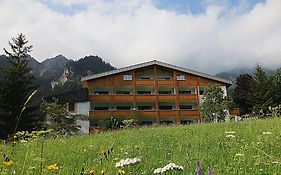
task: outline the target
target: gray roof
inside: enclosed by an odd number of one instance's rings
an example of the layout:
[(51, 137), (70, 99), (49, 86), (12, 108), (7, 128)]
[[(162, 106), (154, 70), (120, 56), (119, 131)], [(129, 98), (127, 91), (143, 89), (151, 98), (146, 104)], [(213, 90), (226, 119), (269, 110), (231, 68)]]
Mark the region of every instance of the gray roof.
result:
[(227, 80), (222, 78), (207, 74), (184, 68), (166, 63), (155, 60), (151, 61), (134, 65), (114, 70), (96, 74), (91, 75), (84, 77), (81, 78), (81, 81), (85, 81), (95, 79), (102, 77), (111, 75), (128, 71), (153, 65), (163, 66), (164, 67), (176, 70), (187, 73), (213, 80), (217, 81), (231, 85), (233, 83), (229, 80)]

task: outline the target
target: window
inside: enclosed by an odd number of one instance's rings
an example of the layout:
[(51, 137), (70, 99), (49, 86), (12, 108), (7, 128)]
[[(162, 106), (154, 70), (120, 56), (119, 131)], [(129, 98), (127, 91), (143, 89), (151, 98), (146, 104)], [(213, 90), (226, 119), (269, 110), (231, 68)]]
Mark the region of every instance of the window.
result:
[(189, 90), (185, 90), (187, 91), (179, 91), (179, 94), (191, 94), (191, 91)]
[(171, 75), (169, 78), (168, 76), (166, 77), (162, 76), (158, 76), (158, 80), (172, 80), (172, 79)]
[(107, 91), (94, 91), (94, 95), (108, 95), (110, 93)]
[(152, 92), (150, 91), (137, 91), (137, 94), (150, 94), (151, 96)]
[(119, 110), (130, 110), (132, 108), (129, 106), (117, 106), (116, 109)]
[(152, 106), (138, 106), (138, 110), (152, 110)]
[(109, 110), (109, 107), (103, 106), (98, 106), (100, 107), (96, 106), (98, 107), (94, 107), (94, 110)]
[(73, 112), (75, 111), (75, 103), (71, 102), (69, 103), (68, 104), (68, 111)]
[(161, 90), (163, 91), (158, 91), (158, 94), (172, 94), (172, 91), (167, 91)]
[(179, 106), (180, 110), (192, 110), (193, 108), (193, 106), (191, 105), (181, 105)]
[(160, 123), (160, 125), (170, 125), (174, 124), (174, 121), (168, 120), (161, 120)]
[(182, 74), (178, 74), (176, 78), (178, 80), (185, 80), (185, 76)]
[(159, 106), (159, 109), (162, 110), (172, 110), (173, 108), (173, 106), (167, 105), (166, 105)]
[(130, 74), (127, 74), (123, 75), (123, 80), (132, 80), (132, 75)]
[(130, 91), (116, 91), (116, 94), (121, 95), (130, 95)]
[(194, 120), (181, 120), (181, 124), (184, 125), (186, 125), (194, 123)]
[(153, 123), (153, 121), (150, 121), (147, 120), (143, 121), (139, 121), (140, 125), (145, 126), (152, 125)]

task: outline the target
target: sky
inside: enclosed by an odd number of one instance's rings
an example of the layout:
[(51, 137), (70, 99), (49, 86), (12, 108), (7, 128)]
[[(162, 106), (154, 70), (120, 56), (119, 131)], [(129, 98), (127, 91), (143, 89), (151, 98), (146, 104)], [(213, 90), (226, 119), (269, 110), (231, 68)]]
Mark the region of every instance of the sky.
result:
[(68, 58), (76, 60), (88, 55), (97, 55), (117, 68), (148, 61), (157, 60), (198, 71), (212, 74), (239, 68), (253, 67), (257, 64), (270, 68), (276, 68), (281, 67), (281, 0), (0, 0), (0, 48), (9, 48), (8, 42), (12, 37), (16, 37), (19, 33), (23, 33), (34, 47), (31, 55), (39, 61), (61, 54)]

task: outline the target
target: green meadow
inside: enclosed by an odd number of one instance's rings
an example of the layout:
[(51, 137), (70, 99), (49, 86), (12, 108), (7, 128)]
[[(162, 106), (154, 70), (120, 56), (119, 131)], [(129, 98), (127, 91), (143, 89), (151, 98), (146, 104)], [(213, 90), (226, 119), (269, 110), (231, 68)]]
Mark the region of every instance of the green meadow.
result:
[[(0, 144), (0, 154), (4, 156), (1, 161), (0, 170), (0, 174), (14, 174), (18, 175), (39, 174), (59, 174), (72, 175), (91, 174), (106, 174), (110, 175), (123, 174), (152, 174), (156, 168), (163, 167), (171, 162), (183, 167), (184, 171), (174, 171), (166, 172), (166, 174), (189, 174), (194, 175), (196, 172), (196, 162), (200, 161), (202, 174), (207, 174), (209, 167), (214, 175), (219, 174), (225, 175), (232, 174), (238, 175), (281, 174), (281, 118), (246, 121), (234, 123), (197, 124), (193, 125), (175, 126), (167, 126), (136, 128), (132, 128), (95, 134), (88, 136), (77, 136), (66, 138), (48, 138), (34, 139), (27, 142), (21, 142), (5, 144)], [(121, 170), (115, 167), (115, 164), (122, 159), (131, 158), (141, 158), (140, 162), (126, 166)], [(14, 163), (11, 165), (5, 165), (4, 157), (8, 158)], [(56, 168), (50, 168), (49, 165), (53, 165)]]

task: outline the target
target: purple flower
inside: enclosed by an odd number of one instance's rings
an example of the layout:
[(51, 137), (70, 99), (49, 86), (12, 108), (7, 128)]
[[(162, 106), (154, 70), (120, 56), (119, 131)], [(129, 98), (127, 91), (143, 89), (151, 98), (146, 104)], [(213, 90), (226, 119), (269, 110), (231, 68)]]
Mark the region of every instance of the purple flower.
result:
[(209, 166), (208, 171), (208, 175), (213, 175), (211, 168)]
[(200, 161), (197, 161), (196, 170), (196, 175), (201, 175), (201, 168)]

